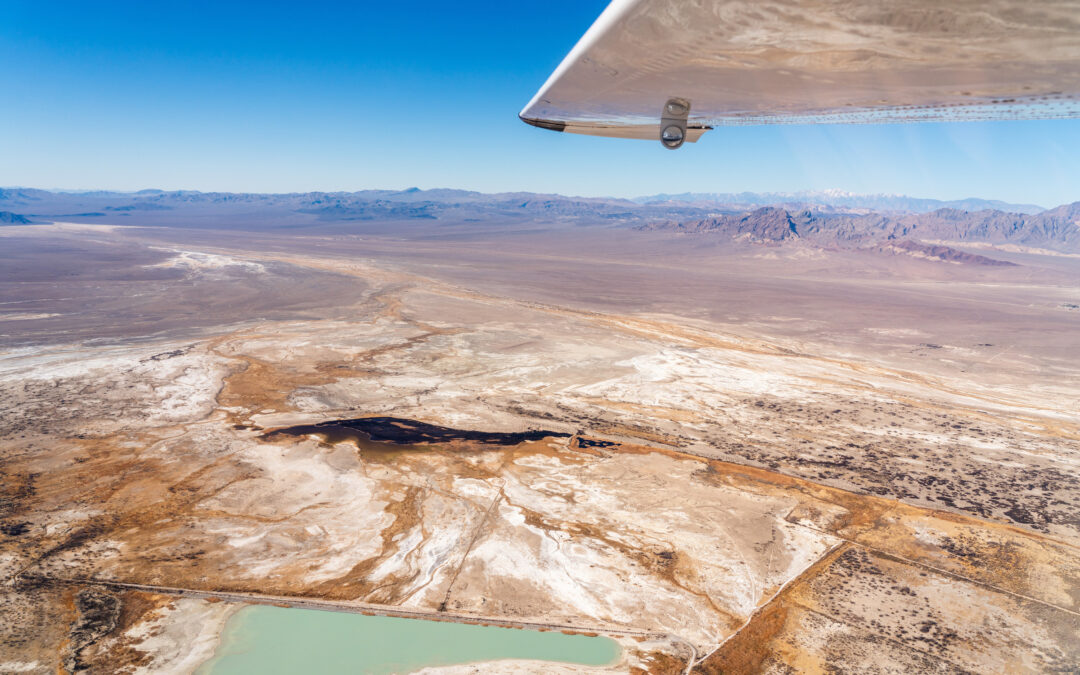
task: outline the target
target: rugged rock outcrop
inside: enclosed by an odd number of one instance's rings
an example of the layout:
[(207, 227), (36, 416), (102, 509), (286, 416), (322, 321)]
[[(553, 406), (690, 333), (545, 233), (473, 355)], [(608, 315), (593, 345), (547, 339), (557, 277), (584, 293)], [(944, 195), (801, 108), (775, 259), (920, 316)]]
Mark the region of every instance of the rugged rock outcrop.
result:
[(24, 216), (19, 214), (7, 211), (0, 211), (0, 224), (30, 224), (32, 221)]
[[(695, 233), (723, 234), (737, 239), (747, 237), (763, 242), (777, 242), (799, 239), (821, 246), (845, 248), (863, 248), (901, 242), (910, 251), (914, 241), (1010, 244), (1050, 249), (1065, 252), (1080, 252), (1080, 202), (1035, 214), (1029, 215), (990, 210), (971, 212), (948, 208), (922, 214), (855, 214), (806, 211), (792, 212), (775, 207), (766, 207), (739, 214), (725, 214), (697, 220), (683, 221), (668, 220), (650, 223), (639, 229)], [(972, 262), (954, 254), (947, 254), (948, 259), (963, 262)]]

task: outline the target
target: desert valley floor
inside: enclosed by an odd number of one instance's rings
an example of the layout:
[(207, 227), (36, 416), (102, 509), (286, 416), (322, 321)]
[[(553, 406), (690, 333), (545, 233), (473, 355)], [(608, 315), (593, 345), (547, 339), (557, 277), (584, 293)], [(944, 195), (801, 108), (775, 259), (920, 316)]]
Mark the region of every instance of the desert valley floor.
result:
[(1080, 294), (1077, 256), (1002, 251), (1016, 267), (976, 268), (908, 257), (875, 258), (789, 246), (730, 254), (666, 233), (580, 230), (439, 238), (223, 232), (53, 223), (0, 228), (4, 273), (0, 293), (0, 672), (184, 672), (210, 657), (227, 618), (244, 604), (261, 603), (603, 634), (623, 644), (620, 662), (603, 668), (502, 661), (492, 672), (802, 673), (807, 672), (1074, 672), (1080, 660)]

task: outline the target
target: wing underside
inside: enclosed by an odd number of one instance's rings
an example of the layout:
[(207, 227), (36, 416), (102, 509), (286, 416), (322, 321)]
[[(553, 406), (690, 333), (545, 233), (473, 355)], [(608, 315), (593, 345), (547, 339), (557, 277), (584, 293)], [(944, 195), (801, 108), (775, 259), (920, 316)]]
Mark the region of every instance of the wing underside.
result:
[(686, 140), (694, 141), (711, 126), (786, 123), (846, 123), (1063, 118), (1080, 117), (1080, 0), (660, 0), (614, 0), (520, 114), (524, 121), (544, 128), (594, 135), (657, 139), (661, 128), (661, 109), (673, 97), (690, 103)]

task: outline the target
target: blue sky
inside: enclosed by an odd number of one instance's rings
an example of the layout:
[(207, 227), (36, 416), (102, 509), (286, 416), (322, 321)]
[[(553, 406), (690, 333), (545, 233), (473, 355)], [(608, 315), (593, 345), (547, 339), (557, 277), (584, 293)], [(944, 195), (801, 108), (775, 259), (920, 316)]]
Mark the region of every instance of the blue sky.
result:
[(891, 192), (946, 199), (975, 196), (1051, 206), (1080, 199), (1080, 120), (1021, 122), (853, 126), (781, 126), (721, 128), (675, 153), (655, 143), (594, 138), (542, 131), (522, 124), (515, 116), (604, 7), (606, 1), (469, 3), (416, 1), (371, 3), (63, 2), (4, 0), (0, 5), (0, 185), (76, 189), (132, 189), (149, 188), (249, 191), (357, 190), (367, 188), (450, 187), (488, 191), (524, 190), (570, 194), (627, 196), (682, 191), (789, 191), (836, 188), (858, 192)]

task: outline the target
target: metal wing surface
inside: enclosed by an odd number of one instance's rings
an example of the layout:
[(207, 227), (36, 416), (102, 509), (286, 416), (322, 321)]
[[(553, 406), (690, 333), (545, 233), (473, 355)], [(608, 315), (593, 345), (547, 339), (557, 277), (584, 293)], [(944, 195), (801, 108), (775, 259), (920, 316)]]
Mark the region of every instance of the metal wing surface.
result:
[(594, 135), (656, 139), (679, 114), (670, 115), (669, 100), (689, 104), (681, 126), (687, 141), (695, 141), (708, 128), (725, 125), (787, 123), (845, 123), (1062, 118), (1080, 117), (1080, 0), (614, 0), (519, 115), (524, 121), (543, 128)]

